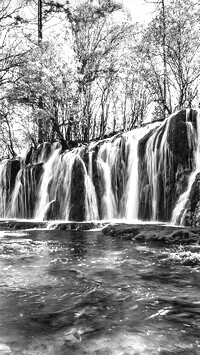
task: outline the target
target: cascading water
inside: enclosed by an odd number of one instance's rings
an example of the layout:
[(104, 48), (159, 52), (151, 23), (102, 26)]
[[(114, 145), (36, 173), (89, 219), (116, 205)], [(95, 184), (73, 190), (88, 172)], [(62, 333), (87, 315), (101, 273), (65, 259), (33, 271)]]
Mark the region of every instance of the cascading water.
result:
[(48, 161), (44, 165), (44, 172), (41, 178), (40, 188), (36, 210), (35, 218), (41, 220), (45, 219), (48, 212), (53, 204), (57, 202), (59, 212), (58, 214), (61, 219), (66, 220), (70, 220), (71, 206), (71, 201), (72, 183), (75, 183), (72, 180), (73, 169), (77, 163), (82, 167), (85, 189), (85, 220), (95, 220), (99, 219), (95, 189), (91, 178), (92, 170), (91, 164), (89, 173), (88, 173), (84, 162), (81, 157), (84, 148), (77, 148), (60, 155), (60, 149), (56, 148), (52, 153)]
[(187, 210), (186, 205), (189, 199), (191, 189), (195, 181), (197, 175), (200, 171), (200, 113), (199, 111), (196, 120), (196, 132), (191, 122), (187, 122), (187, 126), (188, 140), (190, 146), (195, 147), (194, 152), (194, 170), (190, 176), (189, 178), (188, 185), (186, 190), (179, 198), (175, 207), (173, 211), (172, 216), (171, 222), (174, 224), (178, 224), (182, 225), (184, 222), (185, 215)]
[(52, 201), (49, 201), (48, 187), (53, 177), (53, 172), (54, 166), (59, 158), (60, 150), (62, 149), (58, 148), (52, 152), (52, 153), (49, 159), (44, 165), (44, 172), (42, 176), (41, 186), (38, 195), (38, 202), (36, 206), (35, 217), (36, 219), (43, 220), (49, 205)]
[[(72, 180), (73, 170), (77, 164), (82, 171), (82, 177), (84, 181), (84, 220), (96, 220), (101, 219), (110, 220), (114, 218), (121, 218), (131, 220), (138, 219), (139, 191), (138, 166), (139, 159), (138, 154), (138, 144), (141, 138), (146, 135), (148, 131), (148, 126), (125, 133), (121, 136), (108, 139), (88, 146), (88, 164), (86, 164), (82, 158), (84, 154), (85, 148), (78, 148), (65, 152), (61, 154), (60, 148), (56, 145), (52, 147), (47, 160), (45, 150), (48, 146), (44, 145), (37, 158), (37, 164), (43, 164), (43, 172), (40, 179), (40, 185), (37, 189), (37, 201), (35, 205), (33, 215), (35, 219), (40, 220), (48, 218), (52, 206), (55, 205), (57, 210), (53, 218), (57, 218), (70, 221), (71, 211), (74, 203), (72, 201), (72, 185), (80, 183), (76, 179), (76, 174)], [(9, 206), (9, 217), (27, 217), (31, 215), (26, 213), (29, 208), (31, 195), (29, 191), (33, 190), (34, 180), (32, 175), (29, 180), (22, 163), (22, 166), (17, 176), (15, 186), (11, 198)], [(97, 147), (98, 152), (96, 158), (96, 167), (100, 188), (99, 195), (97, 192), (98, 189), (95, 183), (93, 173), (93, 161), (94, 151)], [(119, 171), (121, 165), (123, 169)], [(29, 174), (32, 174), (32, 169)]]
[[(127, 150), (126, 158), (128, 163), (127, 166), (127, 182), (125, 188), (124, 214), (123, 217), (127, 220), (134, 220), (138, 219), (139, 199), (139, 170), (138, 172), (139, 164), (138, 145), (140, 140), (148, 133), (149, 126), (145, 126), (147, 127), (136, 129), (123, 135), (126, 137), (126, 152)], [(152, 125), (152, 128), (157, 126), (158, 124), (156, 123)]]
[[(146, 152), (145, 157), (147, 169), (147, 173), (149, 181), (151, 202), (151, 214), (150, 219), (154, 221), (159, 220), (159, 215), (161, 207), (159, 205), (161, 194), (163, 194), (162, 198), (163, 202), (164, 209), (168, 208), (167, 207), (166, 200), (166, 189), (167, 175), (171, 172), (172, 168), (171, 154), (170, 153), (167, 138), (169, 126), (170, 122), (174, 115), (172, 115), (165, 120), (151, 136), (148, 141), (146, 148)], [(162, 173), (162, 182), (160, 178)], [(163, 191), (160, 189), (163, 188)]]
[(113, 218), (117, 218), (117, 201), (116, 196), (113, 191), (112, 184), (112, 170), (116, 164), (116, 160), (119, 148), (119, 140), (117, 139), (113, 142), (110, 140), (106, 142), (100, 147), (99, 152), (97, 158), (97, 166), (99, 171), (102, 178), (103, 192), (101, 200), (101, 213), (103, 219), (108, 220)]
[[(15, 185), (13, 192), (11, 196), (11, 198), (8, 209), (7, 216), (10, 217), (18, 217), (17, 213), (18, 211), (18, 201), (20, 194), (20, 190), (22, 186), (22, 181), (21, 183), (22, 175), (22, 170), (21, 168), (17, 175)], [(24, 204), (25, 206), (25, 203)]]
[[(195, 118), (195, 112), (188, 110), (173, 115), (164, 121), (140, 128), (100, 141), (62, 152), (58, 145), (43, 144), (36, 150), (32, 149), (25, 158), (15, 162), (9, 161), (0, 164), (0, 195), (1, 217), (34, 218), (41, 220), (48, 219), (75, 220), (79, 221), (123, 219), (131, 221), (138, 219), (169, 221), (171, 217), (173, 208), (176, 203), (176, 196), (180, 195), (177, 185), (179, 175), (185, 171), (191, 171), (193, 150), (197, 153), (193, 158), (195, 169), (189, 180), (188, 188), (183, 195), (182, 193), (174, 210), (172, 220), (177, 223), (184, 220), (184, 210), (190, 194), (191, 187), (200, 169), (199, 137), (200, 133), (199, 120)], [(197, 122), (197, 140), (193, 139), (196, 137), (195, 122)]]
[(128, 136), (127, 139), (127, 147), (129, 152), (128, 155), (128, 162), (127, 171), (128, 179), (126, 187), (125, 213), (124, 218), (128, 220), (137, 219), (138, 217), (139, 192), (138, 187), (138, 140), (134, 139), (130, 136)]
[(83, 161), (82, 161), (84, 169), (84, 173), (85, 191), (85, 204), (86, 208), (85, 217), (86, 221), (94, 220), (98, 220), (99, 219), (98, 206), (96, 193), (94, 184), (93, 183), (93, 174), (92, 161), (93, 151), (89, 151), (88, 156), (89, 156), (88, 173)]

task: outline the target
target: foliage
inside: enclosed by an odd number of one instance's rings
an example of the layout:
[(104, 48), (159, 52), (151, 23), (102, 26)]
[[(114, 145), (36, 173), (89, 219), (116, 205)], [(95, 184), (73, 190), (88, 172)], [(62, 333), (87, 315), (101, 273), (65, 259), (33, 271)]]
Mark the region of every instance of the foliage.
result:
[(143, 61), (142, 76), (147, 84), (148, 89), (153, 101), (159, 106), (163, 116), (165, 109), (169, 115), (176, 109), (180, 109), (186, 106), (191, 107), (193, 101), (197, 94), (198, 80), (200, 73), (199, 50), (199, 24), (197, 21), (198, 16), (197, 7), (194, 2), (190, 1), (177, 0), (172, 2), (171, 1), (165, 2), (164, 20), (162, 8), (158, 7), (157, 12), (155, 16), (150, 23), (147, 29), (144, 29), (143, 34), (142, 41), (138, 48), (138, 50)]
[(152, 119), (163, 119), (175, 110), (193, 106), (198, 97), (199, 75), (200, 77), (199, 5), (191, 0), (155, 0), (155, 12), (147, 27), (133, 23), (130, 16), (123, 8), (120, 2), (108, 0), (96, 1), (83, 0), (75, 3), (68, 1), (41, 0), (42, 10), (42, 41), (38, 41), (37, 16), (37, 0), (24, 0), (13, 7), (10, 0), (4, 0), (0, 6), (0, 138), (2, 145), (2, 155), (13, 157), (27, 145), (37, 145), (39, 141), (52, 141), (59, 140), (64, 148), (69, 148), (73, 145), (120, 131), (125, 131), (142, 124), (149, 115), (150, 109), (154, 107)]

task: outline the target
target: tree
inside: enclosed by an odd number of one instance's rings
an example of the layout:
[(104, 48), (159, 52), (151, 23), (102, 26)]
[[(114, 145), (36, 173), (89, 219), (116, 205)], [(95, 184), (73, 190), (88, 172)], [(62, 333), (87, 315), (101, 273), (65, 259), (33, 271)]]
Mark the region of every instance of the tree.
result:
[(177, 107), (178, 109), (182, 109), (186, 105), (190, 106), (197, 93), (197, 87), (198, 83), (197, 80), (200, 75), (200, 65), (199, 58), (200, 60), (199, 24), (197, 21), (197, 9), (195, 4), (191, 1), (176, 0), (169, 6), (168, 11), (170, 15), (168, 23), (167, 44), (166, 43), (167, 51), (167, 60), (170, 71), (171, 86), (176, 95)]
[(180, 0), (172, 2), (159, 2), (162, 6), (157, 8), (157, 12), (148, 27), (144, 32), (140, 46), (138, 48), (138, 53), (143, 62), (142, 76), (146, 83), (153, 102), (158, 104), (163, 118), (165, 118), (165, 111), (169, 114), (176, 108), (180, 109), (187, 105), (191, 105), (191, 102), (197, 93), (197, 80), (200, 74), (199, 61), (199, 41), (198, 37), (199, 29), (199, 25), (197, 21), (197, 9), (195, 4), (189, 0), (186, 1)]
[[(94, 96), (96, 101), (95, 91), (100, 88), (101, 94), (100, 102), (101, 107), (100, 130), (100, 135), (104, 135), (106, 122), (105, 105), (105, 100), (108, 101), (108, 90), (110, 93), (110, 86), (117, 69), (113, 65), (113, 61), (110, 60), (122, 42), (127, 28), (127, 24), (123, 22), (120, 26), (115, 19), (115, 13), (121, 9), (122, 6), (112, 1), (105, 0), (100, 2), (96, 5), (89, 1), (86, 1), (75, 8), (71, 15), (68, 17), (71, 24), (72, 33), (74, 41), (74, 51), (77, 58), (78, 66), (79, 113), (81, 121), (81, 127), (83, 139), (87, 141), (92, 137), (93, 115), (92, 107)], [(104, 87), (100, 84), (104, 81)]]
[[(59, 44), (57, 36), (56, 35), (54, 41), (52, 36), (51, 38), (51, 43), (47, 42), (43, 42), (43, 55), (39, 57), (40, 47), (35, 47), (30, 56), (29, 61), (26, 66), (22, 67), (20, 72), (21, 78), (12, 88), (8, 93), (9, 101), (10, 104), (15, 105), (19, 103), (24, 106), (24, 110), (31, 109), (34, 123), (38, 125), (39, 118), (43, 123), (41, 127), (43, 140), (52, 142), (58, 140), (62, 143), (63, 147), (67, 144), (66, 142), (67, 138), (72, 140), (72, 135), (69, 136), (68, 128), (70, 124), (70, 120), (75, 108), (74, 102), (77, 90), (74, 80), (76, 74), (73, 70), (73, 66), (71, 67), (66, 63), (62, 43)], [(38, 104), (40, 97), (42, 97), (42, 108)]]
[(26, 50), (22, 50), (21, 45), (21, 41), (16, 36), (16, 32), (15, 32), (17, 25), (18, 18), (17, 14), (22, 5), (20, 5), (16, 8), (13, 9), (11, 6), (11, 1), (2, 1), (0, 5), (0, 79), (1, 97), (4, 92), (4, 86), (10, 84), (18, 79), (17, 73), (19, 67), (23, 64), (26, 59), (27, 52)]

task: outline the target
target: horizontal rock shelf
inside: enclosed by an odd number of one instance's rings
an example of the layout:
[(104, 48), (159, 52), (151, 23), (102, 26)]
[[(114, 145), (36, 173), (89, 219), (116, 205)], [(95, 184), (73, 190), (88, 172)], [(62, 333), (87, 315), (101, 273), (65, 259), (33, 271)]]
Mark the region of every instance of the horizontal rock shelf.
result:
[(142, 242), (158, 242), (170, 244), (185, 244), (198, 243), (200, 240), (200, 228), (181, 227), (177, 227), (172, 225), (160, 224), (128, 224), (122, 223), (124, 224), (111, 224), (103, 228), (102, 230), (105, 235), (108, 235), (127, 239)]

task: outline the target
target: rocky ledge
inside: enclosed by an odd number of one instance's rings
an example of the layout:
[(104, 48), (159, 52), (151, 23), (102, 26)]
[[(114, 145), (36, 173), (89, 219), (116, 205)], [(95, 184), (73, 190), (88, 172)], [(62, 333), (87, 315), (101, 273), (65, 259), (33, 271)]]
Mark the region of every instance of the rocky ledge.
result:
[(198, 243), (200, 240), (200, 228), (196, 228), (184, 227), (162, 224), (135, 224), (133, 225), (129, 224), (124, 223), (120, 224), (110, 224), (102, 229), (102, 232), (106, 235), (116, 236), (116, 237), (142, 242), (158, 242), (168, 244), (187, 244)]
[(63, 230), (70, 231), (68, 230), (77, 231), (84, 231), (97, 229), (102, 230), (103, 234), (106, 235), (141, 242), (158, 242), (168, 244), (172, 244), (185, 245), (194, 243), (199, 244), (200, 240), (200, 227), (193, 227), (177, 226), (158, 223), (153, 224), (137, 223), (139, 224), (113, 223), (109, 223), (104, 221), (90, 222), (80, 222), (46, 221), (42, 221), (11, 219), (13, 220), (0, 220), (0, 230), (8, 230), (45, 229)]
[(48, 221), (42, 221), (26, 220), (22, 220), (16, 219), (18, 220), (11, 219), (13, 220), (0, 220), (0, 229), (13, 229), (17, 230), (32, 229), (45, 229), (66, 230), (85, 230), (100, 229), (105, 226), (106, 223), (102, 223), (101, 221), (97, 222), (70, 222)]

